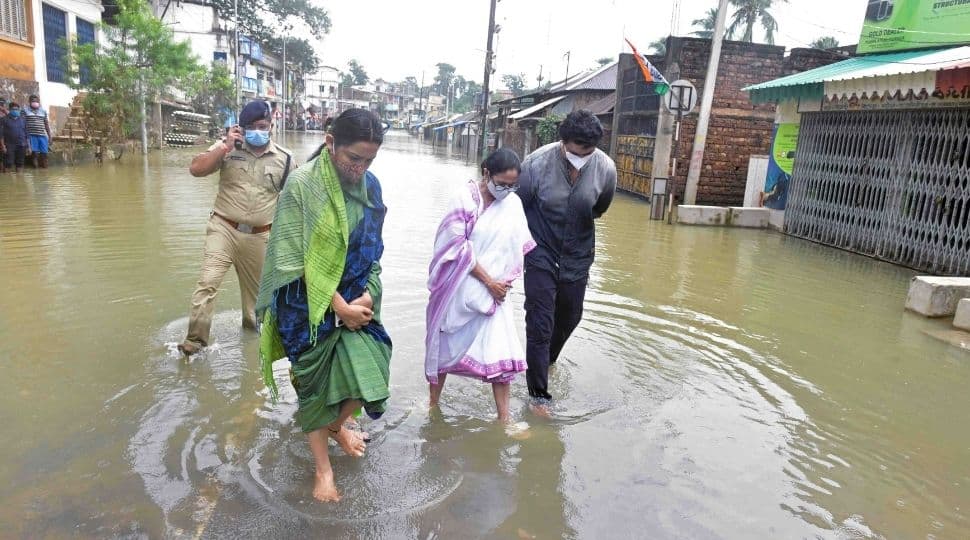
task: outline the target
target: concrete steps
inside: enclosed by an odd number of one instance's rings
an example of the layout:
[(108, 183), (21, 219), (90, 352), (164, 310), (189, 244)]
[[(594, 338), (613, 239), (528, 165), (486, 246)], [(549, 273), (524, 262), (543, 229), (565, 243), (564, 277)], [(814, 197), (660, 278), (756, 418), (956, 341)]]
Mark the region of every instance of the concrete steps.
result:
[(84, 102), (87, 96), (87, 92), (79, 92), (74, 98), (70, 107), (70, 115), (58, 132), (54, 135), (53, 140), (61, 142), (82, 143), (88, 142), (99, 139), (103, 137), (103, 133), (97, 130), (89, 129), (87, 119), (88, 114), (84, 107)]

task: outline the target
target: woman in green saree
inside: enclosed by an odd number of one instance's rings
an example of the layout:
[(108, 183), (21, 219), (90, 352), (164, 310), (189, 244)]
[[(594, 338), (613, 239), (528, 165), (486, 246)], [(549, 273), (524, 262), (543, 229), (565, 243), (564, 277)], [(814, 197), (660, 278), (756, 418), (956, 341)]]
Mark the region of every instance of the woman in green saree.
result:
[(383, 252), (382, 229), (386, 212), (378, 179), (367, 170), (383, 142), (383, 126), (377, 117), (366, 110), (351, 109), (338, 116), (320, 149), (306, 163), (291, 174), (281, 194), (268, 245), (256, 310), (263, 323), (260, 348), (264, 380), (277, 396), (271, 362), (288, 356), (292, 364), (291, 377), (298, 396), (297, 421), (308, 437), (316, 468), (313, 496), (322, 501), (339, 501), (340, 494), (336, 487), (328, 453), (328, 437), (333, 438), (349, 456), (360, 457), (365, 453), (367, 435), (347, 426), (351, 416), (362, 407), (372, 419), (383, 415), (388, 394), (391, 341), (381, 322), (381, 300), (380, 259)]

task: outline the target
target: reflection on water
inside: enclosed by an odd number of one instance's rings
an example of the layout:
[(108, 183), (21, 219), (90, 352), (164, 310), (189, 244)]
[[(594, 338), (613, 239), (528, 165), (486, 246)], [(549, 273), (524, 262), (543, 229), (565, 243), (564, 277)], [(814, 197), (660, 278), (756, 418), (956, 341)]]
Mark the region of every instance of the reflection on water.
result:
[[(324, 507), (310, 497), (312, 461), (304, 436), (291, 418), (296, 405), (283, 362), (276, 365), (282, 398), (272, 404), (259, 379), (256, 336), (240, 329), (236, 277), (227, 275), (213, 327), (214, 345), (190, 363), (178, 358), (173, 345), (184, 335), (189, 297), (200, 266), (204, 226), (216, 187), (214, 179), (192, 179), (185, 170), (192, 151), (171, 151), (141, 159), (0, 177), (0, 269), (6, 285), (0, 292), (0, 359), (8, 370), (7, 391), (1, 394), (0, 519), (4, 537), (109, 537), (626, 538), (962, 538), (970, 536), (970, 436), (960, 415), (970, 406), (968, 354), (929, 337), (947, 326), (901, 312), (909, 271), (778, 235), (750, 231), (673, 227), (649, 221), (646, 205), (622, 196), (601, 223), (585, 318), (551, 377), (561, 410), (553, 422), (528, 414), (524, 380), (513, 386), (513, 414), (528, 428), (511, 434), (493, 422), (491, 391), (477, 382), (455, 378), (446, 388), (441, 413), (428, 413), (422, 369), (426, 271), (435, 227), (451, 190), (475, 174), (475, 168), (393, 132), (374, 166), (389, 205), (384, 265), (386, 324), (395, 341), (390, 411), (382, 420), (365, 423), (374, 438), (363, 461), (331, 452), (343, 502)], [(288, 140), (298, 156), (306, 157), (321, 140), (313, 135)], [(521, 287), (511, 297), (521, 310)]]

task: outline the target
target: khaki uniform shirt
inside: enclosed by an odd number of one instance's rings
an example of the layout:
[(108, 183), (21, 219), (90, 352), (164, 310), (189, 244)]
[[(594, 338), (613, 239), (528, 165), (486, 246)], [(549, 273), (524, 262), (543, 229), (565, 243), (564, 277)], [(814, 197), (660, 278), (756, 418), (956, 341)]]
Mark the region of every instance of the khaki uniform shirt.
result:
[[(213, 209), (216, 213), (238, 223), (259, 227), (272, 223), (275, 214), (277, 199), (283, 185), (283, 177), (287, 162), (287, 156), (292, 153), (271, 141), (264, 152), (257, 157), (245, 143), (242, 149), (234, 149), (225, 156), (220, 171), (219, 188)], [(289, 172), (293, 171), (298, 164), (291, 158)], [(213, 150), (224, 144), (220, 141), (211, 146), (209, 150)]]

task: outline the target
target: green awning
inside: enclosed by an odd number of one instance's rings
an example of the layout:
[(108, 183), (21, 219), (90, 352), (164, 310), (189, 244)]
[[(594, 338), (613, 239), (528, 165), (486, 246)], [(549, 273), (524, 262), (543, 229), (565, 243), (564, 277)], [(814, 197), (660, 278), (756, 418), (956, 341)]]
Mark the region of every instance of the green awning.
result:
[(760, 103), (802, 98), (821, 99), (825, 94), (824, 84), (828, 82), (884, 76), (933, 70), (946, 69), (956, 60), (966, 61), (966, 46), (958, 48), (901, 52), (850, 58), (836, 63), (751, 86), (742, 89), (749, 92), (752, 103)]

